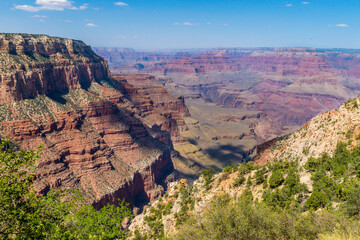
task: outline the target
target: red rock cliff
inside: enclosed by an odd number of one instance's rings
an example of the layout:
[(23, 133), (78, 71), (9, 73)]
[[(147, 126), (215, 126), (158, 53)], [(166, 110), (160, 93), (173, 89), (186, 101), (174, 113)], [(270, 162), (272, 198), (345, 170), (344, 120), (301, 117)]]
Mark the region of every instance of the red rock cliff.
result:
[(56, 38), (40, 35), (0, 34), (0, 54), (1, 58), (0, 67), (1, 72), (0, 79), (0, 103), (8, 103), (41, 95), (48, 94), (54, 91), (66, 91), (79, 88), (84, 87), (97, 80), (106, 78), (108, 75), (108, 68), (106, 62), (100, 57), (93, 53), (90, 47), (83, 42), (68, 39)]
[[(0, 135), (12, 139), (25, 149), (33, 149), (40, 144), (44, 145), (41, 158), (37, 165), (37, 170), (35, 186), (38, 192), (45, 193), (52, 188), (70, 188), (77, 189), (98, 208), (108, 202), (116, 203), (118, 198), (123, 198), (135, 205), (154, 199), (163, 191), (162, 185), (174, 168), (171, 157), (172, 141), (181, 141), (179, 132), (183, 126), (182, 116), (189, 114), (182, 100), (171, 96), (162, 86), (148, 87), (135, 87), (129, 84), (126, 79), (138, 79), (143, 82), (149, 75), (128, 75), (109, 77), (106, 62), (95, 54), (82, 42), (45, 36), (21, 35), (0, 35), (0, 44), (2, 64), (0, 75), (0, 88), (2, 92), (0, 99)], [(5, 70), (5, 62), (9, 63)]]

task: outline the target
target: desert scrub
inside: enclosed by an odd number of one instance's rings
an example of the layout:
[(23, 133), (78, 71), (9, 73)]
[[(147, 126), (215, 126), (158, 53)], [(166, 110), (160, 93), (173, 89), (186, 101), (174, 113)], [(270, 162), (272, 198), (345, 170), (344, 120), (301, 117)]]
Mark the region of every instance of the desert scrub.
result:
[(255, 172), (255, 184), (258, 185), (262, 184), (265, 181), (267, 170), (265, 166), (262, 167), (258, 170)]
[[(350, 151), (348, 149), (348, 144), (339, 142), (332, 157), (325, 153), (324, 153), (318, 158), (310, 158), (304, 168), (312, 174), (311, 179), (313, 182), (313, 192), (312, 194), (305, 204), (306, 209), (315, 209), (322, 208), (335, 201), (346, 207), (346, 209), (357, 208), (358, 203), (353, 193), (357, 192), (358, 187), (360, 183), (359, 175), (360, 177), (360, 145)], [(348, 214), (353, 216), (353, 214), (349, 209)], [(352, 202), (348, 200), (352, 198)], [(358, 213), (354, 214), (358, 216)]]
[(346, 109), (349, 110), (353, 110), (359, 108), (356, 97), (355, 99), (351, 99), (345, 102), (344, 104)]
[(196, 214), (191, 214), (186, 221), (180, 226), (178, 230), (170, 239), (186, 240), (234, 239), (245, 240), (249, 239), (258, 240), (268, 240), (287, 239), (291, 240), (304, 239), (314, 240), (325, 234), (331, 234), (340, 230), (346, 236), (352, 235), (357, 237), (360, 232), (360, 227), (358, 222), (345, 216), (340, 213), (326, 210), (321, 212), (309, 212), (309, 214), (302, 214), (292, 210), (284, 210), (280, 209), (276, 210), (263, 202), (255, 203), (245, 197), (235, 201), (214, 200), (209, 209), (203, 213), (201, 217)]
[(251, 175), (250, 173), (247, 179), (246, 186), (248, 188), (250, 188), (251, 187), (253, 183), (252, 182)]
[(213, 183), (213, 178), (215, 174), (215, 170), (212, 168), (211, 168), (207, 170), (203, 170), (201, 176), (203, 177), (204, 181), (204, 186), (206, 190), (210, 189), (211, 187), (212, 181)]
[(235, 163), (233, 163), (230, 165), (225, 167), (222, 172), (227, 173), (231, 173), (236, 171), (238, 167), (237, 166)]
[(256, 166), (252, 163), (251, 162), (248, 162), (240, 164), (240, 167), (239, 165), (238, 170), (239, 174), (247, 174), (251, 172), (251, 171), (256, 169), (258, 167)]
[(306, 156), (309, 154), (309, 147), (303, 147), (302, 153)]
[(238, 176), (234, 179), (233, 184), (234, 187), (238, 187), (244, 184), (245, 180), (246, 180), (243, 174), (238, 174)]
[(274, 171), (270, 177), (269, 181), (269, 185), (271, 189), (281, 186), (284, 181), (283, 170), (277, 170), (275, 171)]

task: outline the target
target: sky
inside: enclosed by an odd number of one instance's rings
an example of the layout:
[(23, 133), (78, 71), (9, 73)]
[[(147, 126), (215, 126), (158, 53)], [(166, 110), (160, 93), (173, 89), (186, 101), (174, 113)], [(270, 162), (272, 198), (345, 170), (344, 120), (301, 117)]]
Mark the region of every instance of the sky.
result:
[(360, 48), (360, 0), (200, 0), (48, 0), (0, 0), (0, 32), (13, 33), (29, 33), (44, 34), (81, 40), (94, 47), (128, 47), (140, 50), (169, 49), (210, 48), (223, 47), (304, 47), (327, 48)]

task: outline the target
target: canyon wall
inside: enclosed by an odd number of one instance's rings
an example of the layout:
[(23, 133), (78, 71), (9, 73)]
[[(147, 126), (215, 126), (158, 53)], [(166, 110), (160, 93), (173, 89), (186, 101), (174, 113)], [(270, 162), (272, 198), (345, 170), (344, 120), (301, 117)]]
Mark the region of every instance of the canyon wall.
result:
[(156, 86), (132, 86), (129, 82), (146, 82), (151, 76), (140, 74), (116, 75), (110, 76), (106, 62), (81, 41), (57, 38), (42, 35), (0, 34), (0, 90), (0, 135), (10, 139), (25, 149), (36, 149), (37, 146), (42, 145), (41, 159), (37, 162), (35, 188), (38, 193), (46, 194), (51, 188), (63, 188), (78, 189), (86, 199), (93, 203), (98, 208), (107, 203), (117, 203), (119, 198), (123, 198), (133, 206), (139, 206), (158, 197), (164, 190), (174, 168), (172, 160), (173, 143), (184, 141), (179, 132), (186, 129), (183, 118), (189, 115), (183, 99), (172, 96), (161, 84)]
[[(360, 51), (352, 49), (325, 49), (303, 48), (220, 48), (218, 49), (205, 49), (200, 52), (183, 51), (183, 56), (177, 58), (153, 60), (151, 64), (139, 59), (121, 69), (111, 68), (115, 71), (150, 73), (155, 75), (164, 80), (166, 87), (175, 95), (179, 94), (184, 95), (189, 108), (193, 105), (203, 101), (210, 103), (211, 108), (225, 107), (231, 109), (240, 109), (245, 111), (257, 111), (261, 113), (259, 118), (247, 123), (254, 131), (256, 139), (260, 143), (280, 135), (284, 135), (298, 128), (318, 114), (338, 107), (346, 100), (357, 96), (360, 91)], [(232, 121), (242, 121), (243, 116), (229, 116)], [(134, 64), (143, 64), (143, 69), (134, 68)], [(128, 59), (124, 53), (123, 58)]]

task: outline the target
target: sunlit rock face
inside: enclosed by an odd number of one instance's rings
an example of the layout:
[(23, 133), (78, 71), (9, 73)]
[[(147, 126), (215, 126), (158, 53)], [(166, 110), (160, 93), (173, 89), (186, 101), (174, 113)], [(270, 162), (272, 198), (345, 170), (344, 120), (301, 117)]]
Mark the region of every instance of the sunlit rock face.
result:
[(166, 180), (173, 170), (171, 154), (174, 142), (183, 142), (179, 132), (186, 128), (182, 117), (189, 114), (183, 99), (172, 96), (163, 86), (134, 86), (128, 83), (132, 81), (146, 82), (151, 76), (134, 74), (110, 76), (106, 61), (94, 53), (90, 47), (80, 41), (52, 37), (41, 35), (11, 34), (0, 34), (0, 135), (11, 139), (25, 149), (35, 149), (39, 145), (43, 145), (40, 159), (37, 164), (35, 186), (37, 192), (45, 194), (52, 188), (63, 188), (78, 189), (95, 207), (100, 207), (107, 203), (116, 203), (119, 198), (124, 198), (133, 205), (138, 205), (156, 198), (163, 192)]

